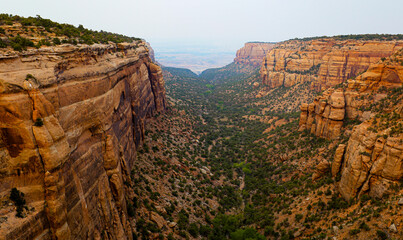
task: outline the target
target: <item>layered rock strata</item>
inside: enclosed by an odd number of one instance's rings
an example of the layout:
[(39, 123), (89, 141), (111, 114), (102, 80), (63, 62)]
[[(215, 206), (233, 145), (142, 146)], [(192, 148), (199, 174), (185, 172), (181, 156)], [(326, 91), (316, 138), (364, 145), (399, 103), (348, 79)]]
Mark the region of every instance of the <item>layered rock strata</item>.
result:
[(381, 61), (376, 64), (371, 65), (367, 71), (359, 76), (354, 80), (348, 80), (346, 84), (340, 86), (340, 88), (329, 88), (322, 94), (316, 97), (313, 103), (300, 105), (301, 113), (299, 124), (299, 131), (307, 130), (319, 137), (330, 138), (328, 139), (339, 137), (343, 122), (347, 119), (357, 119), (361, 121), (367, 120), (375, 114), (370, 111), (366, 111), (363, 107), (381, 101), (387, 94), (375, 91), (381, 88), (394, 88), (402, 86), (403, 78), (403, 66), (400, 64), (403, 59), (400, 54), (402, 54), (402, 50), (399, 50), (387, 60)]
[(403, 41), (370, 41), (322, 39), (318, 39), (309, 41), (297, 40), (292, 40), (276, 44), (274, 48), (268, 51), (263, 61), (260, 71), (263, 83), (269, 88), (276, 88), (282, 86), (289, 87), (299, 83), (310, 82), (313, 89), (320, 91), (344, 82), (348, 79), (354, 78), (361, 73), (367, 70), (370, 65), (376, 63), (382, 58), (387, 57), (403, 47)]
[(165, 111), (166, 106), (164, 82), (160, 68), (151, 61), (144, 42), (101, 45), (64, 45), (31, 50), (20, 53), (13, 52), (0, 54), (0, 198), (7, 201), (10, 191), (14, 187), (24, 193), (28, 208), (25, 219), (16, 219), (14, 207), (7, 204), (1, 206), (0, 216), (3, 220), (0, 230), (0, 239), (132, 239), (131, 226), (127, 218), (124, 182), (130, 177), (129, 172), (136, 158), (136, 147), (144, 136), (144, 126), (146, 119), (156, 113)]
[(350, 134), (344, 133), (349, 138), (347, 144), (340, 144), (336, 149), (331, 168), (332, 176), (341, 180), (336, 184), (342, 196), (347, 199), (366, 194), (372, 197), (380, 197), (389, 192), (392, 185), (398, 185), (403, 177), (403, 98), (402, 92), (403, 74), (403, 50), (400, 50), (387, 59), (383, 60), (376, 64), (370, 66), (368, 70), (354, 80), (349, 80), (345, 90), (341, 89), (329, 89), (323, 96), (317, 97), (313, 103), (301, 106), (300, 130), (307, 129), (316, 135), (322, 137), (335, 138), (339, 136), (343, 122), (352, 119), (359, 119), (362, 123), (354, 126)]
[(380, 132), (375, 132), (368, 130), (371, 126), (371, 122), (364, 122), (355, 128), (348, 142), (344, 155), (341, 156), (342, 164), (340, 173), (342, 178), (337, 185), (340, 193), (346, 200), (363, 194), (367, 194), (372, 197), (382, 197), (390, 188), (394, 184), (399, 185), (399, 180), (403, 178), (403, 153), (402, 134), (395, 136), (389, 136), (390, 129)]
[(333, 91), (335, 92), (330, 91), (326, 92), (323, 96), (316, 98), (313, 103), (309, 104), (302, 104), (300, 110), (301, 108), (301, 113), (299, 125), (300, 125), (299, 130), (302, 131), (306, 129), (317, 136), (328, 138), (334, 138), (339, 136), (341, 128), (343, 124), (343, 120), (345, 116), (345, 102), (344, 93), (340, 90)]
[(245, 43), (244, 47), (243, 47), (237, 51), (236, 56), (234, 60), (235, 63), (240, 64), (244, 64), (251, 65), (256, 67), (261, 65), (263, 59), (268, 51), (273, 48), (275, 44), (274, 43), (254, 42), (248, 42), (250, 43)]

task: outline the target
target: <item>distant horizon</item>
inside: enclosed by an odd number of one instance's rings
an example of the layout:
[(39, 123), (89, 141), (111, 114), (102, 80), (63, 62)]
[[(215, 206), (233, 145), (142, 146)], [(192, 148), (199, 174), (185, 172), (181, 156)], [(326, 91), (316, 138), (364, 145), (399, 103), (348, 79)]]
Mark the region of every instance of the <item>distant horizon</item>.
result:
[(182, 0), (173, 0), (169, 1), (159, 0), (144, 1), (140, 0), (116, 0), (112, 2), (107, 0), (87, 1), (72, 0), (67, 3), (48, 0), (16, 0), (3, 2), (1, 12), (26, 17), (39, 15), (57, 22), (71, 24), (76, 26), (80, 24), (89, 29), (106, 31), (144, 39), (152, 44), (156, 51), (169, 45), (184, 46), (206, 46), (234, 52), (248, 42), (254, 41), (269, 42), (279, 42), (291, 39), (321, 36), (331, 36), (355, 34), (403, 34), (401, 24), (402, 20), (401, 9), (403, 9), (403, 1), (393, 0), (384, 0), (381, 5), (377, 0), (361, 0), (351, 1), (347, 0), (331, 1), (309, 0), (302, 1), (298, 0), (251, 0), (247, 1), (239, 0), (196, 0), (192, 1)]
[[(224, 67), (232, 62), (236, 56), (236, 51), (249, 43), (268, 43), (273, 44), (293, 40), (307, 40), (332, 38), (347, 39), (351, 37), (357, 40), (356, 36), (360, 38), (368, 39), (367, 35), (378, 35), (382, 37), (394, 36), (398, 36), (397, 39), (402, 39), (403, 34), (372, 33), (347, 34), (327, 36), (326, 35), (314, 36), (300, 38), (296, 37), (276, 42), (260, 41), (247, 41), (241, 44), (235, 49), (221, 46), (210, 42), (208, 43), (202, 41), (192, 42), (185, 42), (181, 39), (176, 41), (166, 41), (154, 43), (146, 39), (142, 39), (149, 42), (154, 51), (156, 60), (163, 66), (168, 67), (181, 68), (188, 69), (198, 75), (207, 69)], [(53, 19), (44, 17), (38, 14), (35, 16), (28, 16), (6, 13), (10, 15), (24, 17), (34, 17), (39, 16), (42, 18), (57, 22), (57, 21)], [(58, 22), (59, 23), (64, 24), (75, 25), (71, 23)], [(103, 29), (94, 29), (97, 31), (106, 31)], [(118, 32), (113, 32), (111, 33), (122, 34)], [(88, 29), (88, 27), (83, 25), (84, 27)], [(127, 36), (130, 37), (137, 37), (135, 36)]]
[[(167, 44), (159, 46), (154, 46), (151, 42), (151, 46), (154, 50), (156, 60), (165, 67), (170, 67), (188, 69), (198, 75), (205, 70), (213, 68), (220, 68), (232, 63), (236, 55), (236, 51), (225, 51), (216, 46), (212, 48), (206, 45), (190, 45), (176, 44), (178, 45)], [(243, 44), (242, 47), (248, 43), (269, 43), (274, 44), (292, 40), (304, 40), (319, 39), (336, 38), (347, 37), (379, 35), (380, 36), (386, 35), (387, 36), (403, 36), (402, 34), (349, 34), (347, 35), (321, 36), (317, 36), (302, 38), (293, 38), (278, 42), (249, 41)], [(206, 64), (202, 66), (199, 61), (215, 61), (214, 63)], [(216, 57), (221, 54), (220, 58)]]
[[(331, 1), (309, 0), (248, 0), (195, 0), (191, 1), (183, 0), (152, 0), (148, 1), (138, 0), (116, 0), (112, 2), (107, 0), (92, 0), (86, 1), (72, 0), (67, 3), (49, 0), (16, 0), (3, 2), (1, 12), (26, 17), (39, 15), (44, 18), (61, 23), (67, 23), (76, 26), (80, 24), (89, 29), (106, 31), (144, 39), (151, 44), (156, 54), (165, 54), (168, 50), (192, 55), (196, 50), (200, 53), (205, 53), (217, 51), (231, 53), (235, 56), (236, 51), (248, 42), (280, 42), (298, 38), (303, 38), (357, 34), (402, 34), (402, 18), (403, 0), (384, 0), (381, 5), (378, 0), (347, 0)], [(222, 60), (223, 64), (229, 60)]]

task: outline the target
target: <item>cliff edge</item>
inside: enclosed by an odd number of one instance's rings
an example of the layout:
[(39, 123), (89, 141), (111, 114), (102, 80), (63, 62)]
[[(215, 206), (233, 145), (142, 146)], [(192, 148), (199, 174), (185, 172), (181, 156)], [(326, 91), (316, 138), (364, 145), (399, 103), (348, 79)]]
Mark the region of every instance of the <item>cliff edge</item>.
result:
[(282, 86), (289, 87), (300, 83), (309, 82), (313, 90), (320, 91), (332, 87), (351, 79), (366, 71), (371, 64), (377, 63), (380, 59), (391, 56), (395, 52), (403, 47), (403, 40), (368, 40), (340, 39), (334, 38), (321, 38), (310, 40), (291, 40), (276, 44), (266, 55), (261, 66), (260, 72), (262, 79), (262, 83), (269, 89), (276, 88)]
[(236, 57), (234, 60), (235, 63), (240, 64), (245, 64), (255, 66), (260, 66), (264, 57), (265, 57), (267, 52), (274, 47), (275, 43), (254, 42), (248, 42), (250, 43), (245, 43), (244, 47), (243, 47), (238, 50), (237, 49)]
[[(144, 136), (146, 119), (166, 109), (165, 87), (161, 69), (151, 61), (148, 51), (143, 40), (131, 43), (80, 45), (66, 44), (18, 52), (4, 50), (0, 55), (0, 194), (2, 204), (0, 208), (0, 216), (2, 220), (0, 231), (0, 239), (102, 239), (132, 239), (131, 226), (127, 216), (124, 182), (130, 178), (129, 172), (136, 158), (136, 146), (140, 144)], [(15, 217), (15, 206), (7, 200), (13, 187), (23, 192), (26, 203), (22, 220)]]

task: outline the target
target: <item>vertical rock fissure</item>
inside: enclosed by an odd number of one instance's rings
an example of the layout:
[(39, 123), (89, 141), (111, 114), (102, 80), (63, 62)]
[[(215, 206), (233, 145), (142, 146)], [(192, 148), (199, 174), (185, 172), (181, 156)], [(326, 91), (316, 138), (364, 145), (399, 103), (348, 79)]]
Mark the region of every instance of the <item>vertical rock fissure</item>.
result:
[[(31, 133), (33, 137), (34, 142), (36, 149), (36, 151), (38, 155), (38, 157), (42, 165), (43, 170), (45, 173), (45, 165), (42, 157), (40, 153), (39, 148), (35, 135), (33, 131), (33, 126), (31, 126), (30, 131), (31, 129)], [(27, 94), (28, 98), (29, 98), (32, 105), (32, 109), (34, 113), (35, 109), (36, 111), (33, 98), (30, 95), (28, 90)]]
[(52, 105), (37, 88), (27, 90), (32, 104), (32, 119), (36, 123), (31, 127), (39, 158), (44, 169), (44, 188), (45, 214), (49, 224), (49, 228), (53, 239), (66, 239), (70, 238), (70, 230), (67, 221), (67, 213), (65, 197), (64, 180), (61, 169), (64, 162), (68, 157), (69, 146), (65, 138), (64, 132), (54, 115), (55, 113)]
[(372, 176), (371, 172), (373, 167), (374, 167), (374, 161), (371, 166), (368, 170), (367, 173), (368, 173), (365, 179), (362, 183), (361, 186), (360, 185), (357, 189), (357, 197), (359, 198), (362, 194), (362, 192), (361, 192), (366, 183), (367, 183)]
[[(150, 66), (147, 66), (148, 73), (149, 77), (150, 85), (151, 85), (151, 89), (153, 96), (153, 98), (155, 109), (157, 109), (157, 102), (156, 95), (156, 91), (153, 81), (153, 77), (151, 76), (153, 76), (151, 71)], [(150, 113), (153, 114), (155, 113)]]
[[(46, 208), (47, 206), (46, 191), (47, 191), (46, 186), (46, 170), (44, 161), (42, 156), (39, 150), (39, 148), (35, 134), (33, 129), (34, 125), (32, 125), (30, 129), (32, 134), (38, 157), (42, 165), (43, 170), (45, 174), (43, 174), (43, 181), (45, 193), (44, 199), (45, 205), (45, 207)], [(54, 229), (51, 226), (51, 219), (48, 213), (45, 209), (45, 215), (47, 222), (49, 225), (48, 227), (51, 232), (53, 237), (55, 237)], [(30, 101), (32, 105), (32, 112), (36, 111), (38, 109), (35, 109), (34, 99), (31, 97), (30, 90), (28, 90), (27, 94)]]

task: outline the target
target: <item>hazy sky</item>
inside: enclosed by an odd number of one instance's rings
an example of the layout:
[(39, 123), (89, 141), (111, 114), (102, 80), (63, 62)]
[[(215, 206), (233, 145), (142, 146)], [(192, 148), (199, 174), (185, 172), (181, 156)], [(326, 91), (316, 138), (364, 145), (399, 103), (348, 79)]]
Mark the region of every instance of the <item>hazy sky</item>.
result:
[(75, 25), (82, 24), (88, 28), (96, 30), (104, 30), (144, 38), (158, 51), (171, 46), (178, 46), (191, 47), (195, 45), (214, 46), (227, 50), (233, 51), (239, 48), (247, 41), (279, 41), (297, 37), (347, 34), (360, 33), (403, 33), (403, 0), (281, 0), (140, 0), (66, 0), (62, 1), (54, 0), (0, 0), (0, 12), (15, 14), (23, 16), (34, 16), (38, 14), (45, 18), (49, 18), (57, 22), (68, 23)]

